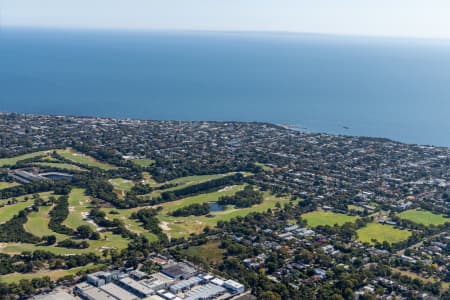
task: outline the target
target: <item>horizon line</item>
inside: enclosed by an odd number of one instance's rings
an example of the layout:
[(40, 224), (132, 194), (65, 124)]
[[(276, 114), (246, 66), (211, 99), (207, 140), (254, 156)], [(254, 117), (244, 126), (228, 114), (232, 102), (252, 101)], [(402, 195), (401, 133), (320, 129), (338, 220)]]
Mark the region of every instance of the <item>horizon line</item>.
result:
[(302, 31), (276, 30), (244, 30), (208, 29), (158, 28), (135, 28), (113, 27), (94, 27), (72, 26), (60, 26), (56, 27), (50, 26), (13, 25), (0, 24), (0, 34), (3, 29), (31, 30), (56, 31), (75, 31), (108, 32), (149, 33), (154, 33), (158, 32), (163, 33), (175, 32), (182, 33), (212, 33), (235, 34), (258, 34), (291, 35), (317, 36), (328, 37), (354, 38), (361, 39), (384, 39), (401, 41), (404, 40), (428, 41), (443, 42), (450, 42), (450, 37), (425, 37), (421, 36), (395, 35), (383, 35), (369, 34), (365, 35), (361, 34), (345, 33), (312, 32)]

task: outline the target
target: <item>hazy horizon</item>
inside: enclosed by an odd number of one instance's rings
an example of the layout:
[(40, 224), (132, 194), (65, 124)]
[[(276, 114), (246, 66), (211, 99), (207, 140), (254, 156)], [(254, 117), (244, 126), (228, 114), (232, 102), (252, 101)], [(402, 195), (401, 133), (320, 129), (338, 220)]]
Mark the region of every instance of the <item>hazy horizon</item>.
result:
[(384, 0), (371, 3), (355, 0), (332, 1), (328, 0), (309, 1), (289, 0), (283, 2), (268, 0), (232, 0), (224, 2), (201, 0), (186, 1), (176, 0), (157, 1), (151, 0), (136, 0), (132, 1), (116, 0), (90, 0), (70, 1), (44, 0), (37, 2), (29, 0), (4, 0), (0, 5), (0, 27), (24, 27), (62, 29), (119, 30), (146, 31), (151, 30), (249, 32), (276, 32), (377, 37), (389, 37), (431, 39), (450, 39), (450, 3), (442, 0), (431, 2), (422, 0), (400, 0), (395, 2)]
[(194, 33), (203, 34), (212, 34), (216, 33), (221, 34), (244, 34), (267, 35), (273, 34), (281, 36), (285, 35), (300, 36), (308, 36), (346, 38), (356, 40), (361, 39), (374, 40), (399, 41), (403, 41), (446, 42), (444, 43), (450, 42), (450, 37), (424, 37), (402, 36), (378, 35), (368, 35), (345, 33), (331, 33), (309, 32), (292, 31), (270, 30), (232, 30), (182, 29), (160, 28), (156, 29), (148, 28), (135, 29), (123, 28), (96, 28), (74, 27), (26, 26), (14, 25), (12, 26), (4, 26), (0, 27), (0, 34), (2, 30), (42, 31), (55, 32), (61, 31), (86, 33), (90, 32), (95, 33), (128, 33), (132, 34), (147, 33), (186, 33), (190, 34)]

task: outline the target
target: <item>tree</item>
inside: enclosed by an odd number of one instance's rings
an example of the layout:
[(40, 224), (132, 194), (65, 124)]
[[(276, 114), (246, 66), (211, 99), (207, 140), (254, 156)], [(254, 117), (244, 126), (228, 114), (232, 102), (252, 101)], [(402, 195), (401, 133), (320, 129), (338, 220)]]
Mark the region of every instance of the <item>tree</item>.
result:
[(344, 289), (343, 295), (346, 300), (351, 300), (355, 298), (353, 290), (349, 288), (345, 288), (345, 291)]
[(282, 300), (281, 296), (275, 292), (271, 291), (265, 291), (267, 292), (263, 292), (259, 295), (258, 299), (263, 300)]
[(56, 243), (56, 236), (54, 235), (50, 235), (48, 236), (44, 236), (43, 238), (46, 242), (47, 245), (54, 245), (52, 244)]
[(93, 233), (93, 231), (90, 226), (86, 225), (80, 225), (76, 230), (78, 237), (82, 239), (86, 239), (90, 238)]
[(93, 232), (89, 238), (89, 239), (94, 240), (98, 240), (100, 239), (100, 235), (99, 232), (95, 231), (96, 232)]

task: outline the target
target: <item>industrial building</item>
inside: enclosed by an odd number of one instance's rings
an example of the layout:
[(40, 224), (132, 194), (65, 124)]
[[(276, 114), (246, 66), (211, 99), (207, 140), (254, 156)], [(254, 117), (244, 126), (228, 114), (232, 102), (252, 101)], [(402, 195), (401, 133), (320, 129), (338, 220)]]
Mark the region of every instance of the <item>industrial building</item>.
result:
[[(229, 299), (245, 291), (245, 287), (240, 283), (233, 280), (227, 280), (218, 278), (211, 274), (201, 274), (193, 267), (185, 263), (173, 263), (165, 265), (161, 271), (148, 275), (142, 271), (137, 272), (131, 269), (125, 269), (108, 272), (97, 272), (87, 276), (87, 282), (79, 284), (75, 287), (74, 292), (85, 300), (138, 300), (142, 299), (149, 300), (196, 300)], [(140, 280), (137, 278), (146, 278)]]
[(235, 294), (241, 293), (245, 291), (245, 286), (242, 284), (230, 279), (230, 280), (225, 281), (223, 285), (225, 287), (228, 289), (232, 290)]
[(187, 291), (185, 294), (185, 298), (182, 299), (185, 300), (191, 300), (208, 299), (212, 299), (219, 296), (224, 294), (228, 292), (227, 291), (224, 287), (218, 286), (212, 283), (208, 283), (208, 284), (200, 286), (199, 288), (192, 290)]
[(179, 280), (186, 279), (191, 277), (197, 274), (197, 270), (194, 268), (183, 262), (175, 262), (177, 263), (172, 263), (164, 266), (161, 271), (164, 274), (174, 279)]
[(135, 295), (122, 288), (114, 283), (108, 283), (108, 284), (101, 286), (100, 289), (105, 292), (115, 297), (119, 300), (137, 300), (140, 298)]
[(125, 289), (137, 295), (142, 298), (149, 296), (155, 293), (155, 291), (147, 286), (138, 281), (135, 280), (129, 277), (125, 277), (127, 278), (120, 279), (118, 282), (119, 285)]
[(154, 295), (150, 296), (146, 298), (142, 299), (145, 300), (165, 300), (165, 299), (157, 295)]
[(130, 277), (131, 277), (137, 280), (141, 280), (147, 276), (147, 273), (137, 270), (134, 270), (129, 273)]
[(136, 300), (141, 299), (118, 286), (113, 283), (108, 283), (100, 287), (96, 287), (87, 283), (80, 283), (75, 288), (75, 292), (82, 298), (86, 300)]
[(168, 291), (164, 290), (159, 290), (161, 291), (157, 291), (157, 294), (163, 298), (163, 299), (168, 300), (182, 300), (182, 299), (178, 297), (174, 294)]
[(155, 291), (169, 287), (174, 281), (174, 280), (166, 275), (163, 274), (158, 272), (158, 273), (151, 274), (148, 279), (141, 280), (140, 283)]
[(37, 295), (31, 298), (31, 299), (36, 300), (79, 300), (79, 298), (77, 297), (75, 297), (64, 291), (56, 291), (46, 294)]
[(86, 300), (116, 300), (118, 299), (110, 295), (96, 287), (87, 283), (81, 283), (76, 286), (74, 290), (77, 295)]
[(107, 283), (111, 282), (112, 278), (112, 274), (108, 272), (95, 272), (97, 273), (89, 274), (87, 277), (87, 282), (97, 287), (104, 285)]
[(200, 284), (203, 280), (202, 278), (195, 276), (188, 279), (179, 281), (171, 286), (170, 286), (169, 290), (174, 293), (178, 293), (189, 289), (196, 285)]

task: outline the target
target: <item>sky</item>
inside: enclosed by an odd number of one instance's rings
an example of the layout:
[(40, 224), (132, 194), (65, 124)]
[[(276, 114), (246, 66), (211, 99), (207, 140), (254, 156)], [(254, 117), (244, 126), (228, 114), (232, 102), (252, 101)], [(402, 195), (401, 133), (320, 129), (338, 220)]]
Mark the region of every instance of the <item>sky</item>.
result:
[(0, 27), (33, 27), (150, 30), (196, 30), (229, 31), (279, 31), (313, 33), (372, 36), (383, 36), (429, 38), (450, 39), (450, 0), (444, 0), (158, 0), (0, 0)]

